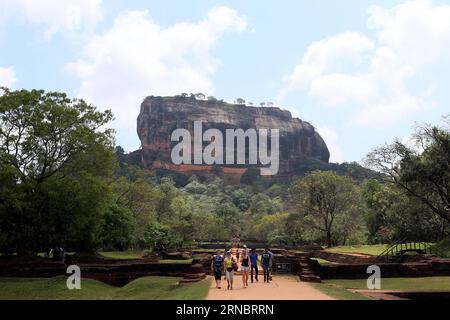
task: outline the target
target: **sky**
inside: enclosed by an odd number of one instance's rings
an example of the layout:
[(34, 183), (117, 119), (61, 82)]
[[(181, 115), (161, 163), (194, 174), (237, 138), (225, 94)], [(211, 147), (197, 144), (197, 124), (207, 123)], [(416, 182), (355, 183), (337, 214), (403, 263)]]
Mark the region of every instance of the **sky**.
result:
[(272, 1), (266, 0), (226, 1), (204, 0), (179, 1), (109, 0), (0, 0), (0, 85), (16, 89), (40, 89), (66, 92), (72, 97), (82, 98), (102, 109), (112, 109), (115, 116), (116, 143), (131, 151), (138, 149), (140, 144), (136, 132), (136, 120), (141, 102), (146, 96), (201, 92), (228, 101), (241, 97), (254, 103), (271, 102), (315, 126), (329, 147), (332, 162), (359, 161), (373, 148), (396, 138), (407, 141), (416, 123), (439, 123), (442, 116), (450, 112), (450, 0), (373, 1), (369, 0), (294, 0)]

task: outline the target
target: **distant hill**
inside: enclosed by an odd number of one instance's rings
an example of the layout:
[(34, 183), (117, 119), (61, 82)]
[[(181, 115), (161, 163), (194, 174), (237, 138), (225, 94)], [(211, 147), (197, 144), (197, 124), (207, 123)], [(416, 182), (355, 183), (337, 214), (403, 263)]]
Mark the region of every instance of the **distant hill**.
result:
[[(201, 175), (208, 174), (219, 168), (209, 165), (196, 165), (190, 164), (174, 165), (171, 160), (171, 151), (174, 144), (170, 141), (171, 133), (176, 129), (187, 129), (194, 137), (194, 121), (202, 121), (203, 127), (203, 132), (209, 129), (217, 129), (225, 136), (226, 129), (280, 129), (280, 152), (279, 175), (283, 176), (302, 172), (302, 167), (310, 161), (320, 163), (326, 166), (329, 160), (330, 154), (325, 142), (313, 126), (309, 123), (293, 117), (289, 111), (271, 107), (256, 107), (239, 104), (229, 104), (215, 99), (205, 100), (198, 100), (194, 97), (177, 96), (173, 97), (153, 97), (148, 97), (143, 101), (137, 123), (137, 130), (142, 146), (142, 167), (150, 169), (164, 169), (190, 175)], [(225, 175), (232, 176), (237, 182), (250, 166), (246, 165), (228, 165), (220, 165), (220, 169)], [(245, 157), (248, 163), (248, 151)]]

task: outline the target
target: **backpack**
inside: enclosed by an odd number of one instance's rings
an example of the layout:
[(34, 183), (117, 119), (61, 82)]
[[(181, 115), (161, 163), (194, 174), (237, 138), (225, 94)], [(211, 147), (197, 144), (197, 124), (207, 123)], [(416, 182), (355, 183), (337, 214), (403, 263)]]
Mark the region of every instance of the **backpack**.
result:
[(269, 264), (271, 255), (268, 253), (263, 253), (262, 256), (262, 262), (264, 265), (268, 265)]
[(214, 256), (213, 261), (214, 261), (213, 263), (215, 268), (222, 268), (223, 266), (223, 261), (224, 261), (222, 256), (218, 255)]

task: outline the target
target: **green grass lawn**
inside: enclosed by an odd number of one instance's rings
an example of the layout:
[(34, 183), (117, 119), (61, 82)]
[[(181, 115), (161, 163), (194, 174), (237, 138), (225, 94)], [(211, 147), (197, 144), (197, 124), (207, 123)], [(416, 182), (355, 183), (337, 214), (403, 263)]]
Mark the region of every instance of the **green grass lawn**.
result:
[(312, 283), (311, 285), (317, 289), (333, 298), (334, 298), (338, 300), (371, 300), (371, 299), (361, 294), (349, 291), (342, 287), (331, 284), (328, 284), (324, 282), (320, 283)]
[[(142, 251), (125, 251), (121, 252), (117, 251), (107, 252), (98, 252), (104, 257), (110, 259), (138, 259), (142, 258), (144, 251), (140, 250)], [(192, 259), (162, 259), (158, 262), (164, 264), (177, 263), (184, 264), (188, 264), (192, 262)]]
[(190, 264), (192, 263), (192, 259), (184, 260), (177, 260), (167, 259), (166, 259), (159, 260), (159, 263), (164, 264)]
[(325, 259), (319, 258), (311, 258), (311, 260), (315, 260), (319, 262), (319, 264), (323, 265), (325, 264), (329, 264), (333, 263)]
[(0, 278), (0, 300), (18, 299), (19, 300), (77, 300), (81, 299), (92, 300), (111, 300), (118, 299), (141, 300), (197, 300), (204, 299), (207, 295), (210, 285), (210, 278), (197, 283), (182, 285), (177, 285), (180, 278), (168, 277), (146, 277), (140, 278), (132, 282), (121, 288), (112, 286), (98, 281), (89, 279), (82, 279), (81, 286), (81, 290), (68, 290), (66, 286), (66, 277), (61, 276), (52, 278)]
[[(415, 291), (450, 291), (450, 277), (426, 277), (422, 278), (381, 278), (381, 290)], [(323, 281), (324, 284), (337, 286), (341, 288), (352, 289), (367, 289), (366, 279), (358, 279), (356, 280), (327, 280)]]
[(380, 254), (390, 246), (388, 245), (358, 245), (354, 246), (342, 246), (330, 248), (326, 249), (327, 251), (339, 253), (357, 253), (373, 255), (378, 255)]
[(138, 259), (142, 257), (143, 252), (142, 250), (139, 250), (135, 251), (122, 251), (124, 252), (118, 251), (103, 251), (98, 253), (100, 254), (106, 258), (113, 259)]

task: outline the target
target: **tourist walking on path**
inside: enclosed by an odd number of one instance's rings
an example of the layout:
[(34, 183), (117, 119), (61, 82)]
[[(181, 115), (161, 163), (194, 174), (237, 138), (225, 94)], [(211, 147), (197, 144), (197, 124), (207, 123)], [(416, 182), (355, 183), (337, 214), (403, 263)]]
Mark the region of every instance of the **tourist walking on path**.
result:
[(241, 250), (241, 255), (247, 255), (249, 254), (248, 250), (247, 245), (244, 244), (242, 249)]
[(237, 265), (236, 266), (236, 262), (234, 259), (231, 254), (231, 251), (228, 251), (224, 260), (224, 266), (226, 273), (226, 278), (228, 286), (227, 287), (228, 290), (232, 290), (233, 289), (233, 285), (234, 271)]
[(258, 254), (254, 248), (253, 247), (249, 255), (250, 260), (251, 264), (251, 281), (253, 284), (254, 280), (253, 281), (254, 271), (255, 273), (255, 279), (257, 283), (258, 281)]
[(274, 255), (271, 251), (272, 250), (268, 249), (268, 253), (270, 254), (269, 271), (270, 275), (270, 280), (272, 280), (273, 263), (273, 259)]
[(212, 270), (215, 278), (216, 283), (216, 287), (217, 289), (221, 289), (221, 279), (223, 271), (224, 262), (224, 258), (220, 253), (220, 251), (217, 251), (212, 260), (211, 267)]
[(248, 253), (247, 247), (244, 244), (244, 250), (242, 250), (241, 257), (241, 266), (242, 276), (243, 286), (244, 288), (248, 287), (248, 278), (249, 278), (248, 274), (250, 263), (250, 259)]
[(270, 269), (272, 262), (272, 255), (269, 249), (267, 247), (264, 252), (261, 256), (261, 261), (263, 269), (264, 275), (264, 282), (267, 282), (267, 284), (270, 280)]

